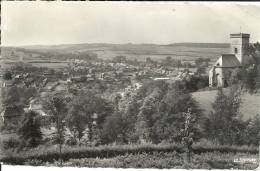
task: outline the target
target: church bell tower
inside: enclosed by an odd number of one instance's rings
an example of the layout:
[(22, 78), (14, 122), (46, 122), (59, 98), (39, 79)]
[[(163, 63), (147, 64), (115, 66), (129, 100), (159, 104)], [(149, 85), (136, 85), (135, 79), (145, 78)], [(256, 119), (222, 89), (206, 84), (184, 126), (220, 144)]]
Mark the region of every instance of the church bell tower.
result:
[(236, 33), (238, 34), (230, 34), (230, 42), (231, 40), (230, 47), (230, 53), (235, 55), (242, 65), (244, 65), (245, 64), (247, 60), (245, 56), (247, 49), (249, 46), (249, 42), (250, 34), (240, 33)]

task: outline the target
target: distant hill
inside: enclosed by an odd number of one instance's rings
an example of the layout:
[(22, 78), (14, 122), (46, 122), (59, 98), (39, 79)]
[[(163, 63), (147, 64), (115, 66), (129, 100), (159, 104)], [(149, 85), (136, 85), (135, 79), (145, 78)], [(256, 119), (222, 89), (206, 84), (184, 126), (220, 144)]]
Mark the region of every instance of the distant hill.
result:
[[(260, 94), (254, 94), (244, 93), (242, 96), (242, 101), (240, 111), (243, 115), (243, 119), (248, 119), (256, 115), (260, 115), (259, 103), (260, 101)], [(217, 90), (212, 90), (210, 91), (205, 91), (192, 93), (193, 98), (198, 102), (200, 106), (204, 111), (204, 112), (207, 116), (213, 109), (212, 108), (212, 104), (215, 100), (217, 92)]]
[(169, 46), (179, 46), (190, 47), (205, 48), (229, 48), (230, 44), (226, 43), (191, 43), (193, 42), (189, 43), (189, 42), (187, 43), (177, 43), (167, 45)]
[(221, 54), (229, 52), (229, 44), (221, 43), (178, 43), (165, 45), (149, 44), (117, 44), (95, 43), (88, 43), (84, 44), (75, 44), (53, 45), (36, 45), (32, 46), (10, 47), (2, 47), (2, 56), (8, 58), (8, 51), (14, 51), (18, 52), (37, 54), (49, 53), (54, 54), (66, 54), (89, 53), (94, 53), (98, 55), (98, 57), (105, 59), (110, 59), (116, 56), (122, 55), (128, 58), (133, 59), (144, 60), (148, 57), (157, 60), (170, 56), (173, 58), (192, 61), (199, 57), (206, 58), (210, 58), (214, 60)]

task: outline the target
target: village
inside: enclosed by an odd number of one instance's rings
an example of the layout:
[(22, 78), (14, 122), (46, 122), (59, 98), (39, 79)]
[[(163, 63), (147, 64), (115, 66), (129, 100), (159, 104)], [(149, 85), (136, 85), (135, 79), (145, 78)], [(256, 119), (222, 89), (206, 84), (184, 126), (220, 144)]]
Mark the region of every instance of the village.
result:
[[(15, 63), (11, 71), (1, 71), (6, 75), (10, 74), (10, 78), (2, 79), (1, 88), (7, 89), (13, 86), (22, 87), (29, 87), (37, 89), (37, 93), (28, 101), (29, 103), (25, 105), (24, 111), (33, 110), (38, 111), (42, 116), (46, 115), (42, 109), (41, 100), (51, 94), (60, 93), (67, 93), (72, 90), (88, 89), (96, 85), (103, 92), (107, 91), (110, 93), (119, 93), (122, 97), (126, 93), (139, 89), (146, 80), (164, 80), (169, 82), (173, 82), (177, 80), (190, 79), (196, 72), (196, 66), (188, 68), (168, 66), (159, 63), (153, 64), (149, 58), (148, 61), (138, 63), (137, 65), (129, 64), (126, 59), (119, 62), (101, 61), (103, 62), (74, 59), (69, 62), (68, 66), (61, 69), (52, 69), (46, 68), (42, 69), (38, 69), (22, 61)], [(6, 120), (19, 120), (17, 116), (22, 116), (22, 114), (16, 113), (8, 114), (9, 109), (4, 109), (1, 113), (2, 121)], [(204, 68), (208, 65), (202, 62), (201, 66)], [(207, 75), (205, 72), (201, 74)]]
[[(73, 91), (96, 88), (104, 95), (108, 94), (117, 93), (123, 96), (127, 93), (138, 90), (142, 86), (145, 81), (151, 80), (158, 81), (163, 80), (168, 82), (172, 82), (185, 80), (189, 80), (196, 75), (202, 79), (201, 84), (197, 89), (200, 89), (208, 87), (223, 87), (228, 86), (228, 79), (235, 68), (241, 68), (241, 60), (245, 64), (248, 60), (246, 57), (246, 50), (249, 46), (249, 34), (239, 34), (231, 34), (230, 54), (223, 54), (217, 62), (213, 65), (213, 69), (210, 68), (210, 59), (199, 58), (187, 65), (187, 62), (175, 60), (168, 56), (164, 59), (160, 61), (155, 61), (148, 57), (147, 57), (145, 61), (132, 61), (123, 56), (117, 56), (110, 60), (99, 60), (94, 58), (94, 60), (84, 59), (70, 59), (66, 67), (54, 69), (52, 68), (38, 68), (24, 62), (22, 58), (17, 62), (15, 64), (10, 71), (2, 71), (7, 77), (1, 84), (2, 88), (9, 88), (13, 86), (22, 87), (29, 87), (37, 89), (37, 93), (31, 98), (25, 106), (24, 111), (35, 110), (43, 115), (46, 115), (42, 109), (41, 101), (49, 95), (57, 93), (70, 93)], [(17, 120), (18, 113), (8, 114), (9, 109), (2, 109), (1, 115), (2, 121), (7, 120), (6, 117), (10, 120), (14, 115), (14, 120)], [(217, 72), (217, 79), (214, 72)], [(205, 81), (208, 77), (209, 82)], [(240, 46), (237, 42), (240, 42)]]

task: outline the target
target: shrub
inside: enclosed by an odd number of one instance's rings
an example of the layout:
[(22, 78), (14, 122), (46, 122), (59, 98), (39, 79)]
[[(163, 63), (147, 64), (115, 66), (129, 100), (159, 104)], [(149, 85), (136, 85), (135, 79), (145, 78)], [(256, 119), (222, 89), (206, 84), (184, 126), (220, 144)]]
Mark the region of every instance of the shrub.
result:
[(25, 113), (24, 117), (22, 121), (21, 125), (18, 130), (18, 133), (21, 139), (22, 139), (26, 142), (26, 146), (32, 147), (36, 147), (40, 142), (42, 139), (42, 135), (40, 127), (41, 127), (40, 123), (40, 119), (39, 118), (38, 113), (37, 113), (33, 111), (28, 111), (30, 112)]
[(7, 139), (2, 141), (2, 145), (3, 149), (7, 150), (8, 149), (14, 149), (18, 147), (21, 143), (21, 142), (18, 138), (14, 137), (11, 137)]
[[(174, 152), (154, 152), (150, 154), (146, 153), (138, 154), (129, 154), (121, 155), (111, 158), (92, 158), (74, 159), (70, 159), (64, 163), (64, 166), (89, 167), (99, 167), (106, 168), (104, 167), (121, 168), (157, 168), (161, 169), (163, 168), (186, 169), (245, 169), (254, 169), (257, 167), (256, 163), (250, 163), (244, 164), (236, 163), (232, 160), (248, 154), (242, 153), (222, 153), (218, 152), (208, 153), (204, 153), (199, 155), (195, 154), (191, 161), (189, 163), (185, 163), (183, 159), (185, 154), (181, 154)], [(56, 161), (50, 164), (53, 166), (57, 166), (60, 164)], [(257, 158), (257, 155), (250, 155), (250, 157)], [(48, 165), (50, 163), (45, 163)]]
[(45, 163), (39, 160), (33, 159), (30, 160), (24, 162), (25, 165), (40, 166), (44, 164)]
[(5, 71), (5, 73), (3, 75), (3, 79), (6, 80), (11, 80), (12, 78), (12, 73), (9, 71)]
[[(73, 147), (65, 146), (62, 155), (62, 160), (67, 161), (72, 159), (89, 158), (110, 158), (118, 156), (127, 155), (138, 155), (142, 154), (151, 155), (159, 153), (159, 154), (168, 153), (182, 154), (183, 152), (182, 146), (178, 145), (166, 145), (162, 146), (149, 144), (150, 145), (137, 145), (111, 146), (87, 147), (82, 146), (78, 147)], [(38, 160), (44, 162), (49, 162), (53, 163), (54, 161), (58, 161), (59, 157), (59, 153), (56, 146), (49, 147), (41, 147), (27, 150), (23, 152), (17, 153), (13, 153), (7, 156), (2, 158), (1, 161), (10, 164), (25, 164), (26, 161), (34, 160)], [(201, 155), (215, 152), (222, 153), (220, 152), (229, 153), (233, 153), (239, 152), (255, 154), (259, 152), (257, 147), (251, 147), (243, 146), (245, 147), (229, 146), (201, 146), (194, 144), (193, 149), (193, 153)], [(205, 159), (210, 159), (209, 157)]]
[(67, 145), (72, 146), (76, 145), (77, 144), (77, 140), (75, 138), (71, 137), (69, 137), (65, 142)]

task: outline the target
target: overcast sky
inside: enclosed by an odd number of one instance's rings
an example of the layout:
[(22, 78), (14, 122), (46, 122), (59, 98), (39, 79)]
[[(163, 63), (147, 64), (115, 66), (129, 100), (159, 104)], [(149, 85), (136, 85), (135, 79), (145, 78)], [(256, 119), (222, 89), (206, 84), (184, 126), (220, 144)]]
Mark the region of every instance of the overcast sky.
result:
[(245, 32), (251, 34), (251, 42), (255, 42), (260, 40), (260, 4), (255, 2), (254, 4), (229, 4), (213, 3), (191, 4), (164, 2), (85, 2), (9, 2), (5, 1), (1, 3), (2, 5), (2, 45), (21, 45), (44, 44), (90, 43), (147, 43), (166, 44), (180, 42), (229, 42), (229, 33)]

